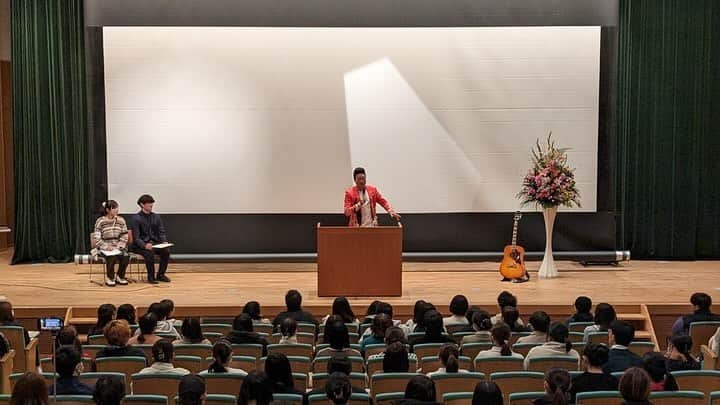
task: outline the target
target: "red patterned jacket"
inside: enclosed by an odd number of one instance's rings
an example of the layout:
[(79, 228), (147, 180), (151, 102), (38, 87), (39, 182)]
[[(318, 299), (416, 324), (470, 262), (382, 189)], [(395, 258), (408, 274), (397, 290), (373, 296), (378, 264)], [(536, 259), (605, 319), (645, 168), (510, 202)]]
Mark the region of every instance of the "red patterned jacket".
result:
[[(354, 211), (353, 206), (360, 201), (360, 198), (357, 186), (353, 186), (345, 191), (344, 206), (344, 214), (349, 220), (348, 226), (353, 227), (359, 226), (359, 212)], [(376, 208), (375, 205), (379, 204), (387, 211), (393, 210), (390, 204), (381, 194), (376, 187), (368, 185), (365, 186), (367, 197), (368, 195), (371, 211), (371, 216), (375, 222), (377, 218)]]

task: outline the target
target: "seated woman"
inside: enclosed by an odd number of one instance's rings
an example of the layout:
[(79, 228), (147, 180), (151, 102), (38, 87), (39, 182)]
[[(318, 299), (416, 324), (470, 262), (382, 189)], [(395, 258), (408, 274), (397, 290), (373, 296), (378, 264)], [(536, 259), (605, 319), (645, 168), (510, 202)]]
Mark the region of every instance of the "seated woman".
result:
[[(104, 331), (104, 335), (108, 344), (107, 346), (99, 350), (96, 355), (96, 358), (111, 357), (119, 357), (132, 356), (146, 358), (145, 354), (143, 350), (139, 348), (130, 346), (128, 344), (130, 337), (130, 328), (126, 321), (122, 320), (114, 320), (107, 325)], [(93, 361), (93, 369), (95, 369), (95, 365)]]
[(425, 334), (416, 338), (412, 338), (410, 341), (411, 350), (416, 344), (435, 343), (454, 343), (453, 339), (444, 333), (443, 317), (435, 309), (425, 312), (423, 320), (425, 325)]
[(475, 333), (473, 335), (463, 336), (461, 345), (472, 343), (492, 343), (492, 336), (490, 331), (493, 327), (490, 314), (482, 309), (478, 311), (474, 312), (472, 319), (472, 327)]
[(483, 358), (503, 356), (507, 356), (522, 359), (524, 355), (511, 351), (510, 341), (511, 333), (509, 326), (501, 322), (492, 327), (491, 332), (493, 346), (488, 350), (480, 351), (475, 358)]
[(604, 372), (602, 368), (609, 358), (609, 350), (607, 346), (603, 344), (587, 344), (583, 352), (582, 363), (584, 369), (583, 373), (573, 378), (571, 392), (573, 402), (578, 392), (602, 391), (614, 391), (618, 389), (618, 379), (610, 374)]
[(696, 360), (691, 354), (690, 351), (693, 345), (692, 337), (682, 334), (672, 336), (669, 340), (666, 357), (667, 357), (667, 366), (668, 372), (687, 370), (701, 370), (701, 363)]
[(543, 311), (536, 311), (530, 316), (529, 322), (532, 327), (532, 334), (518, 338), (517, 343), (545, 343), (547, 340), (547, 334), (551, 321), (549, 315)]
[(566, 370), (558, 368), (552, 368), (545, 373), (545, 395), (531, 402), (535, 405), (564, 405), (571, 404), (570, 392), (571, 384), (571, 378), (569, 372)]
[(264, 318), (261, 313), (261, 308), (260, 304), (256, 301), (248, 301), (244, 306), (242, 312), (248, 314), (251, 318), (254, 323), (270, 324), (272, 322), (268, 318)]
[(280, 329), (281, 337), (278, 344), (298, 344), (297, 335), (297, 321), (291, 317), (287, 317), (282, 321), (280, 325)]
[(607, 303), (601, 303), (596, 306), (594, 320), (594, 325), (591, 325), (585, 328), (584, 333), (584, 342), (587, 343), (589, 338), (589, 334), (593, 332), (606, 332), (609, 330), (610, 326), (617, 318), (616, 312), (613, 306)]
[(338, 316), (347, 324), (355, 324), (359, 325), (359, 322), (354, 313), (347, 298), (343, 297), (337, 297), (333, 302), (332, 309), (332, 313), (327, 315), (322, 319), (321, 323), (326, 323), (327, 319), (333, 315)]
[(295, 389), (290, 362), (284, 354), (280, 353), (271, 353), (266, 359), (264, 368), (269, 380), (271, 392), (274, 393), (304, 394), (304, 392)]
[(200, 375), (211, 373), (232, 373), (247, 374), (246, 370), (228, 367), (232, 359), (233, 353), (231, 344), (223, 339), (220, 339), (213, 347), (213, 362), (206, 371), (201, 372)]
[[(102, 216), (98, 218), (95, 224), (93, 236), (94, 246), (93, 253), (105, 258), (106, 268), (105, 283), (107, 286), (124, 285), (128, 284), (125, 275), (130, 259), (128, 251), (128, 228), (125, 220), (119, 216), (119, 206), (117, 202), (113, 200), (108, 200), (102, 203)], [(114, 268), (119, 265), (118, 271), (116, 276)], [(114, 251), (119, 251), (119, 254), (108, 254)]]
[(520, 320), (520, 315), (519, 311), (517, 307), (511, 306), (507, 306), (502, 308), (501, 316), (502, 322), (509, 326), (512, 332), (526, 332), (530, 331), (530, 328), (524, 325)]
[(139, 323), (139, 327), (137, 335), (131, 338), (128, 343), (129, 345), (144, 344), (153, 344), (162, 339), (163, 338), (155, 334), (155, 331), (157, 327), (158, 319), (153, 313), (147, 313), (140, 318)]
[[(404, 346), (408, 343), (402, 328), (396, 326), (388, 327), (385, 333), (385, 339), (384, 344), (388, 347), (392, 344), (398, 342)], [(372, 359), (381, 358), (385, 357), (385, 352), (381, 352), (369, 356), (368, 361)], [(417, 358), (415, 353), (408, 353), (408, 360), (413, 362), (417, 364)]]
[(126, 320), (129, 325), (137, 325), (137, 315), (135, 307), (131, 304), (122, 304), (117, 308), (116, 319), (121, 320)]
[(365, 349), (368, 345), (383, 344), (387, 328), (394, 326), (392, 320), (387, 314), (379, 314), (374, 317), (370, 328), (371, 334), (364, 337), (360, 343), (360, 352), (364, 354)]
[(501, 389), (495, 382), (487, 381), (483, 381), (476, 384), (473, 394), (472, 405), (503, 405), (503, 397)]
[(153, 344), (152, 351), (154, 361), (151, 366), (143, 369), (138, 373), (142, 374), (169, 373), (184, 375), (190, 374), (189, 370), (182, 368), (174, 367), (173, 363), (174, 357), (174, 348), (172, 343), (166, 339), (160, 339)]
[(449, 373), (468, 372), (468, 370), (461, 370), (459, 367), (459, 350), (455, 344), (446, 344), (439, 350), (438, 357), (442, 366), (435, 371), (427, 373), (428, 377), (437, 374)]
[(676, 381), (667, 368), (667, 359), (661, 353), (653, 352), (648, 352), (643, 357), (643, 368), (651, 378), (650, 391), (676, 391), (679, 389)]
[(194, 317), (190, 317), (183, 320), (181, 328), (181, 339), (173, 341), (173, 345), (184, 344), (203, 344), (210, 345), (211, 341), (204, 337), (199, 319)]
[(452, 299), (449, 305), (451, 316), (442, 319), (445, 326), (450, 325), (463, 324), (467, 324), (466, 314), (469, 307), (469, 303), (467, 299), (464, 295), (455, 295)]
[(631, 367), (625, 371), (620, 379), (619, 386), (619, 391), (624, 400), (623, 405), (651, 405), (651, 403), (648, 399), (651, 391), (651, 383), (649, 375), (643, 369), (636, 367)]
[(579, 364), (580, 357), (578, 352), (572, 348), (572, 344), (568, 339), (569, 335), (569, 331), (565, 323), (555, 322), (549, 327), (548, 341), (542, 345), (534, 347), (530, 350), (525, 358), (524, 367), (527, 371), (529, 367), (529, 360), (535, 357), (560, 356), (571, 356), (577, 359)]
[(97, 314), (97, 319), (96, 324), (92, 327), (88, 333), (88, 337), (95, 335), (102, 335), (104, 329), (106, 325), (116, 317), (116, 307), (112, 304), (103, 304), (98, 307)]
[(435, 383), (428, 377), (423, 375), (419, 375), (410, 379), (410, 380), (406, 386), (404, 398), (396, 402), (397, 405), (433, 405), (437, 403), (435, 402), (436, 394)]
[[(409, 356), (405, 345), (399, 342), (395, 342), (387, 346), (383, 358), (383, 373), (390, 373), (401, 372), (404, 373), (409, 372)], [(413, 373), (416, 370), (412, 370)]]
[(244, 378), (238, 396), (237, 405), (265, 405), (270, 404), (273, 400), (273, 393), (268, 375), (263, 371), (253, 370)]
[(327, 342), (330, 346), (321, 350), (317, 353), (316, 357), (331, 356), (329, 357), (346, 356), (360, 356), (360, 352), (350, 347), (349, 335), (348, 328), (341, 318), (333, 316), (329, 320), (325, 328), (325, 337)]

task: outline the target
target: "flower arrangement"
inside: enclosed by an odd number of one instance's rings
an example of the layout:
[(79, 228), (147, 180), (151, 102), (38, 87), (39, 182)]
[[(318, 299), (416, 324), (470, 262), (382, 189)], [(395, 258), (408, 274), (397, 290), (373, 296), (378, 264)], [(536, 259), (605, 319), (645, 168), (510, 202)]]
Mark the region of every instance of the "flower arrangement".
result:
[(545, 208), (551, 208), (561, 205), (569, 207), (575, 205), (580, 207), (579, 195), (574, 177), (574, 170), (567, 165), (567, 148), (557, 148), (551, 138), (552, 132), (548, 136), (546, 145), (541, 146), (538, 139), (535, 147), (532, 151), (532, 167), (524, 178), (521, 190), (517, 195), (523, 206), (532, 203), (538, 204)]

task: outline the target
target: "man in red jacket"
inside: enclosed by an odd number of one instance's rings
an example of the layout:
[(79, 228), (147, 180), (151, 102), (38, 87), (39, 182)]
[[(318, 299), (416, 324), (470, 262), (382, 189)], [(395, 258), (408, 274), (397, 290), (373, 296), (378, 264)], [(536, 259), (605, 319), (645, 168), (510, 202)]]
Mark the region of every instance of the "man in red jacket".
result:
[(354, 169), (353, 176), (355, 182), (354, 186), (345, 191), (344, 206), (344, 214), (349, 218), (349, 227), (355, 227), (360, 226), (364, 227), (377, 226), (377, 217), (375, 205), (379, 204), (387, 211), (390, 216), (396, 220), (400, 220), (400, 215), (395, 212), (388, 201), (382, 196), (376, 187), (366, 184), (366, 174), (364, 168), (360, 167)]

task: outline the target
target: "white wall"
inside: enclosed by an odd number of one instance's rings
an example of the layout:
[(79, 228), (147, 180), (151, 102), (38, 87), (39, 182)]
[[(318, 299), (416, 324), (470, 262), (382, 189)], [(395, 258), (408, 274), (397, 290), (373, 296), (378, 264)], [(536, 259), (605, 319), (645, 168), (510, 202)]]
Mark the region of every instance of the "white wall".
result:
[(105, 27), (104, 32), (109, 195), (128, 208), (142, 192), (154, 194), (161, 212), (186, 213), (316, 213), (341, 211), (343, 190), (351, 184), (351, 168), (359, 164), (367, 168), (369, 182), (378, 186), (400, 212), (514, 211), (519, 206), (515, 197), (528, 166), (530, 148), (551, 130), (560, 145), (571, 147), (570, 162), (576, 167), (584, 211), (596, 210), (598, 95), (600, 27), (416, 28), (291, 28)]

